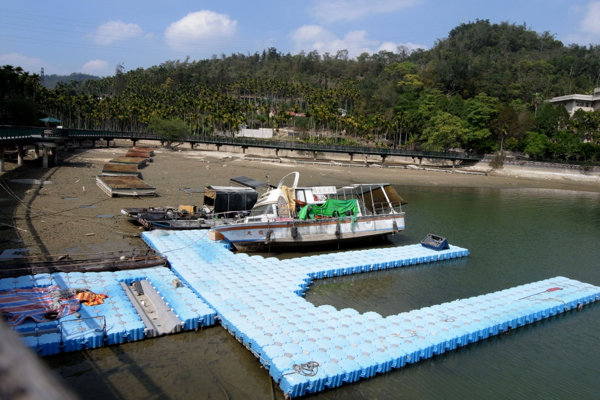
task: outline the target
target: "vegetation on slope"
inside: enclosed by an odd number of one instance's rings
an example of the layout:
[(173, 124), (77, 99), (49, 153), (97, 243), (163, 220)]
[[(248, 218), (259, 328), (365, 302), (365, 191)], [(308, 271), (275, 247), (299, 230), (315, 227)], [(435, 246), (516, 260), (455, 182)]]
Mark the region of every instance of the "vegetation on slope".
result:
[(542, 100), (556, 96), (574, 93), (590, 93), (598, 84), (600, 69), (600, 46), (565, 46), (548, 32), (537, 33), (522, 25), (477, 20), (456, 27), (430, 50), (383, 52), (350, 59), (345, 49), (332, 54), (313, 51), (294, 55), (280, 53), (274, 47), (256, 54), (236, 54), (195, 61), (168, 61), (158, 66), (126, 72), (119, 64), (114, 76), (81, 82), (58, 83), (53, 91), (37, 86), (33, 94), (23, 87), (34, 77), (5, 65), (3, 74), (18, 81), (0, 87), (0, 106), (5, 120), (11, 118), (11, 123), (23, 123), (11, 110), (11, 105), (23, 96), (49, 115), (60, 119), (70, 128), (148, 131), (149, 126), (166, 126), (156, 121), (184, 121), (193, 135), (234, 134), (240, 126), (271, 127), (283, 133), (282, 127), (294, 132), (293, 137), (316, 142), (355, 144), (440, 151), (454, 149), (477, 153), (488, 153), (505, 149), (525, 152), (532, 158), (595, 162), (600, 159), (600, 112), (578, 112), (571, 118), (564, 108), (556, 108)]

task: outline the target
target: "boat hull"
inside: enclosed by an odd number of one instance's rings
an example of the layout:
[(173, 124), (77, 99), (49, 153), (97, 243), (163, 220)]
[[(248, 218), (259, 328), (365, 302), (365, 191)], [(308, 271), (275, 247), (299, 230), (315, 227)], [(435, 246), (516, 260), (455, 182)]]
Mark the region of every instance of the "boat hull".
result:
[(296, 247), (349, 242), (369, 239), (392, 234), (404, 229), (404, 213), (358, 217), (354, 223), (351, 217), (338, 219), (334, 218), (311, 220), (299, 220), (285, 219), (267, 222), (236, 224), (220, 227), (214, 229), (220, 233), (240, 251), (248, 252), (270, 250), (275, 248), (290, 247)]

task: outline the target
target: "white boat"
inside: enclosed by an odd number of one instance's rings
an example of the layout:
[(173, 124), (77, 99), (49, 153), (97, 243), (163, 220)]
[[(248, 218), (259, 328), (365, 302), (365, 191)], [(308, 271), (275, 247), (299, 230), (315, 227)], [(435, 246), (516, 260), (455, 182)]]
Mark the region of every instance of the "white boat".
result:
[[(298, 187), (299, 173), (294, 172), (285, 176), (276, 187), (260, 196), (249, 215), (235, 223), (213, 228), (210, 236), (215, 240), (227, 239), (238, 251), (269, 251), (276, 248), (293, 248), (299, 246), (329, 244), (353, 241), (360, 241), (396, 233), (404, 229), (404, 213), (401, 208), (404, 201), (390, 184), (356, 184), (339, 188), (331, 186), (307, 187)], [(286, 186), (285, 181), (294, 177), (292, 186)]]

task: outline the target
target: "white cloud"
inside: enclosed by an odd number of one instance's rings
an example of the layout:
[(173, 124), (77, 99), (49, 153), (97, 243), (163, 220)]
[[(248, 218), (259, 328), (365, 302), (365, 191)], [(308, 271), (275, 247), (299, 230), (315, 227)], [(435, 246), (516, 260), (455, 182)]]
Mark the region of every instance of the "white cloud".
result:
[(347, 33), (342, 39), (338, 38), (334, 33), (319, 26), (313, 25), (305, 25), (291, 33), (290, 36), (294, 44), (294, 49), (297, 54), (300, 50), (309, 51), (316, 50), (321, 54), (328, 52), (334, 56), (338, 50), (348, 50), (348, 57), (353, 58), (363, 53), (375, 53), (382, 50), (395, 52), (399, 46), (403, 45), (412, 50), (419, 48), (427, 48), (425, 46), (409, 43), (380, 42), (376, 40), (371, 40), (367, 38), (367, 32), (363, 30), (351, 31)]
[(207, 10), (203, 10), (196, 12), (190, 13), (183, 18), (171, 24), (165, 31), (165, 36), (168, 44), (173, 47), (179, 49), (187, 49), (201, 45), (206, 46), (209, 39), (213, 41), (221, 39), (229, 39), (234, 38), (238, 29), (237, 21), (230, 19), (228, 15), (220, 14)]
[(584, 18), (581, 23), (581, 31), (592, 34), (596, 35), (600, 34), (600, 2), (590, 2), (587, 8), (587, 12)]
[(99, 26), (94, 33), (86, 35), (93, 39), (95, 43), (102, 45), (108, 45), (116, 41), (129, 39), (141, 36), (143, 32), (139, 25), (131, 23), (127, 24), (121, 21), (111, 21)]
[(6, 54), (0, 55), (0, 65), (11, 65), (14, 67), (21, 67), (25, 71), (38, 74), (43, 66), (41, 59), (28, 57), (21, 54), (15, 53)]
[(373, 14), (388, 13), (398, 11), (420, 3), (421, 0), (314, 0), (310, 10), (311, 14), (321, 22), (327, 24), (339, 21), (355, 21)]
[(583, 14), (583, 18), (579, 25), (579, 33), (571, 33), (561, 39), (563, 42), (570, 43), (576, 43), (581, 45), (585, 45), (597, 43), (600, 39), (600, 1), (591, 1), (585, 7), (574, 6), (570, 9), (577, 14)]
[(383, 42), (378, 48), (377, 51), (380, 51), (397, 52), (399, 46), (403, 46), (407, 48), (408, 50), (413, 51), (419, 49), (427, 49), (427, 46), (423, 45), (415, 44), (410, 42), (402, 43), (387, 42)]
[(106, 76), (110, 75), (111, 71), (109, 67), (109, 63), (106, 61), (98, 59), (88, 61), (81, 69), (80, 72), (92, 75), (102, 76)]

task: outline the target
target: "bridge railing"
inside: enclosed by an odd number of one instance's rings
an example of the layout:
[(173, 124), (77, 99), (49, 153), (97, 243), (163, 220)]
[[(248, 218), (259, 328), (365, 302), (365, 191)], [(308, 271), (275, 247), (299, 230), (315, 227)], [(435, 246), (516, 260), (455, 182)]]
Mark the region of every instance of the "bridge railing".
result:
[(195, 137), (189, 137), (184, 141), (195, 141), (212, 144), (270, 148), (285, 149), (300, 151), (333, 152), (339, 152), (353, 154), (419, 157), (470, 160), (480, 160), (483, 156), (476, 155), (472, 155), (460, 152), (444, 152), (420, 151), (400, 149), (360, 146), (329, 145), (290, 141), (262, 140), (258, 139), (238, 138), (212, 137), (207, 138)]
[(0, 140), (4, 141), (8, 141), (21, 139), (25, 139), (38, 136), (43, 133), (44, 127), (24, 127), (4, 126), (0, 126)]
[[(294, 141), (286, 141), (267, 139), (237, 138), (218, 136), (203, 136), (190, 136), (178, 138), (178, 142), (202, 143), (218, 145), (226, 145), (312, 152), (329, 152), (368, 155), (387, 156), (397, 156), (421, 158), (449, 159), (462, 160), (481, 160), (483, 156), (467, 154), (460, 152), (439, 152), (360, 146), (354, 146), (310, 143)], [(86, 139), (100, 138), (109, 139), (154, 140), (164, 140), (158, 135), (152, 133), (134, 132), (121, 132), (102, 130), (62, 129), (43, 127), (24, 127), (0, 126), (0, 140), (5, 142), (13, 140), (44, 137), (51, 138)]]

